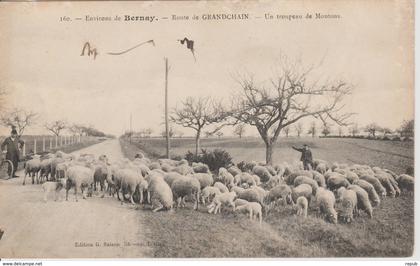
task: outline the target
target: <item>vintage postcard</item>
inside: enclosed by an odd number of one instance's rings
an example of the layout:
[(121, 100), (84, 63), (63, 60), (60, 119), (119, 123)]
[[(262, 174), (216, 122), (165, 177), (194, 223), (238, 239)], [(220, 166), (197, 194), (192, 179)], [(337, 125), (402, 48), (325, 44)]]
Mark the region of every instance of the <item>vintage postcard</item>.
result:
[(414, 255), (414, 1), (387, 0), (345, 1), (320, 0), (274, 1), (257, 1), (0, 2), (0, 258), (68, 259), (73, 258), (275, 258), (410, 258)]

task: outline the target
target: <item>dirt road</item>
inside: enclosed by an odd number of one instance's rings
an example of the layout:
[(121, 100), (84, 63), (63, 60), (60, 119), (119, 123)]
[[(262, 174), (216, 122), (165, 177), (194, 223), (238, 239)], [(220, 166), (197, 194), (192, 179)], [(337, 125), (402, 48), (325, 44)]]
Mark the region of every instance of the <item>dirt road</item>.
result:
[[(61, 191), (61, 198), (56, 202), (51, 198), (46, 204), (43, 200), (43, 194), (41, 186), (28, 184), (22, 187), (23, 174), (21, 170), (19, 178), (8, 180), (0, 180), (0, 226), (5, 232), (0, 242), (0, 258), (18, 257), (67, 258), (85, 258), (89, 257), (102, 258), (120, 258), (149, 257), (150, 249), (148, 242), (144, 237), (145, 230), (142, 224), (146, 222), (140, 211), (136, 210), (134, 206), (127, 204), (121, 205), (115, 198), (94, 196), (76, 203), (71, 189), (69, 196), (69, 201), (65, 201), (65, 192)], [(103, 142), (78, 151), (75, 153), (91, 153), (96, 155), (105, 154), (112, 160), (123, 158), (118, 140), (114, 139)]]

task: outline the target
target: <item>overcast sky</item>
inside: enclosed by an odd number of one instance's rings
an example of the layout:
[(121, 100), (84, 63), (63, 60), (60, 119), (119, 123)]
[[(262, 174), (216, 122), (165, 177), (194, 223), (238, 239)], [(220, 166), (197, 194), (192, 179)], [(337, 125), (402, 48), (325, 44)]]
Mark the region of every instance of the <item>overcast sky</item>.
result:
[[(171, 68), (169, 74), (170, 108), (175, 107), (185, 96), (213, 96), (227, 100), (239, 87), (232, 77), (234, 73), (247, 71), (254, 74), (262, 84), (270, 79), (282, 53), (291, 58), (301, 58), (305, 65), (318, 63), (325, 57), (319, 72), (333, 78), (344, 78), (355, 85), (354, 94), (346, 100), (348, 110), (358, 113), (353, 119), (361, 125), (373, 122), (393, 128), (398, 127), (403, 120), (413, 118), (414, 105), (412, 12), (408, 3), (397, 1), (290, 1), (273, 4), (263, 1), (257, 6), (255, 2), (231, 3), (214, 2), (112, 3), (77, 2), (71, 3), (0, 3), (0, 85), (10, 91), (6, 108), (19, 107), (39, 112), (38, 125), (28, 129), (27, 133), (39, 134), (45, 131), (42, 127), (43, 122), (59, 119), (92, 125), (105, 132), (119, 135), (129, 127), (129, 116), (133, 113), (133, 129), (150, 128), (159, 133), (162, 129), (164, 101), (164, 56), (168, 57)], [(59, 17), (65, 15), (70, 17), (127, 15), (149, 15), (159, 17), (158, 22), (87, 22), (83, 21), (59, 22)], [(275, 14), (302, 14), (319, 12), (326, 14), (339, 14), (341, 19), (298, 21), (253, 19), (268, 12)], [(201, 15), (208, 13), (249, 13), (251, 20), (217, 21), (201, 21)], [(110, 56), (106, 52), (118, 52), (150, 39), (155, 40), (156, 46), (146, 45), (120, 56)], [(88, 40), (99, 53), (96, 59), (80, 56), (82, 46)], [(196, 62), (190, 52), (176, 40), (185, 37), (195, 40)], [(173, 14), (190, 16), (188, 21), (161, 20)], [(200, 21), (192, 21), (191, 14), (199, 14)], [(1, 128), (3, 134), (10, 129)]]

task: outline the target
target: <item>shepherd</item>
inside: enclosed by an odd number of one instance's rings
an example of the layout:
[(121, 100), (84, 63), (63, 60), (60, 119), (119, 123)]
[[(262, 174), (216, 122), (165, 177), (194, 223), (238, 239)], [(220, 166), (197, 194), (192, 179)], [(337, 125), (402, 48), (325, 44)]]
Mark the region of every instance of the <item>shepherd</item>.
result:
[(310, 149), (306, 143), (305, 145), (304, 143), (303, 148), (297, 148), (293, 146), (291, 147), (294, 149), (300, 152), (301, 152), (301, 156), (300, 160), (302, 161), (304, 168), (304, 170), (311, 170), (312, 168), (313, 159), (312, 158), (312, 153)]
[(15, 174), (17, 169), (19, 160), (19, 152), (23, 147), (24, 143), (19, 137), (15, 128), (13, 128), (12, 127), (11, 136), (6, 138), (1, 145), (1, 149), (6, 155), (6, 159), (11, 161), (13, 165), (13, 173), (11, 173), (12, 170), (10, 166), (9, 167), (8, 172), (9, 176), (15, 177), (19, 177)]

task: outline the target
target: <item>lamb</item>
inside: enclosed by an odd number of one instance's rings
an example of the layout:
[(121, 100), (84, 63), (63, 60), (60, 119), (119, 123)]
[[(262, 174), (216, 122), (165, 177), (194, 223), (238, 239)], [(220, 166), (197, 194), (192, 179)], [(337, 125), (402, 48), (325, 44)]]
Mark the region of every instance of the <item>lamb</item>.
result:
[(252, 172), (254, 174), (258, 176), (262, 182), (267, 182), (272, 176), (267, 168), (263, 166), (261, 166), (257, 165), (253, 167)]
[(229, 190), (224, 184), (220, 182), (215, 182), (213, 186), (219, 189), (221, 193), (229, 192)]
[(256, 202), (249, 202), (245, 204), (240, 206), (238, 206), (236, 207), (236, 211), (245, 211), (249, 213), (249, 216), (250, 220), (257, 219), (257, 215), (258, 217), (260, 225), (262, 222), (262, 208), (260, 204)]
[(307, 217), (308, 203), (307, 198), (302, 196), (301, 196), (296, 199), (297, 210), (297, 216), (302, 216), (306, 218)]
[(356, 192), (353, 190), (342, 187), (337, 190), (338, 197), (337, 198), (341, 205), (339, 209), (339, 216), (344, 222), (349, 223), (353, 221), (353, 214), (356, 212), (357, 208), (358, 201)]
[(373, 211), (371, 203), (370, 204), (368, 193), (362, 188), (356, 185), (351, 185), (347, 188), (354, 191), (355, 191), (357, 196), (357, 207), (359, 210), (363, 210), (368, 214), (369, 218), (372, 218), (373, 216)]
[(415, 186), (414, 181), (414, 177), (411, 176), (406, 174), (401, 174), (403, 175), (398, 176), (396, 182), (397, 180), (399, 187), (402, 189), (400, 190), (405, 190), (410, 192), (414, 192), (414, 188)]
[(42, 186), (44, 193), (44, 202), (47, 202), (48, 195), (53, 192), (54, 192), (54, 199), (56, 202), (58, 198), (58, 194), (66, 184), (66, 182), (63, 178), (61, 181), (55, 182), (50, 181), (46, 182), (43, 183)]
[(227, 192), (216, 195), (213, 199), (212, 203), (207, 207), (208, 209), (208, 213), (212, 213), (212, 211), (215, 215), (218, 211), (220, 214), (220, 208), (222, 204), (224, 205), (228, 205), (232, 207), (233, 207), (233, 211), (235, 211), (235, 205), (234, 201), (236, 197), (236, 193), (233, 191), (229, 192)]
[(343, 187), (347, 188), (350, 184), (350, 182), (342, 175), (338, 173), (331, 174), (327, 181), (327, 187), (331, 190), (333, 191), (341, 187)]
[(297, 203), (297, 200), (298, 198), (303, 196), (304, 197), (310, 202), (312, 193), (313, 193), (312, 187), (308, 184), (301, 184), (297, 186), (293, 188), (292, 187), (292, 192), (291, 196), (294, 203)]
[(316, 171), (312, 171), (313, 175), (313, 178), (317, 183), (319, 187), (323, 187), (326, 188), (326, 184), (325, 177), (320, 173)]
[(194, 173), (193, 176), (195, 178), (199, 181), (200, 185), (200, 189), (202, 189), (208, 186), (210, 186), (212, 185), (214, 181), (212, 176), (210, 175), (212, 174), (204, 173)]
[(145, 177), (148, 184), (148, 190), (150, 194), (150, 198), (149, 203), (150, 201), (152, 205), (153, 213), (163, 209), (171, 210), (173, 205), (173, 194), (171, 189), (168, 184), (164, 181), (163, 176), (157, 173), (153, 172)]
[(232, 174), (228, 172), (229, 171), (225, 168), (221, 167), (220, 169), (219, 167), (218, 180), (219, 181), (221, 181), (223, 183), (227, 186), (233, 186), (234, 184), (234, 178)]
[(84, 192), (84, 188), (93, 186), (92, 185), (94, 180), (93, 177), (93, 173), (92, 169), (83, 166), (78, 165), (70, 166), (66, 173), (67, 182), (66, 185), (66, 202), (68, 199), (68, 191), (73, 187), (74, 187), (76, 203), (78, 200), (77, 195), (78, 189), (80, 189), (82, 193), (83, 199), (86, 199)]
[(379, 196), (384, 197), (386, 196), (386, 190), (382, 185), (378, 179), (372, 176), (368, 175), (363, 175), (359, 177), (362, 180), (364, 180), (372, 184), (376, 191)]
[[(41, 160), (40, 159), (40, 155), (34, 155), (33, 158), (25, 163), (25, 173), (23, 183), (22, 185), (25, 185), (26, 177), (28, 173), (32, 178), (32, 184), (34, 184), (34, 178), (38, 176), (37, 175), (40, 169)], [(39, 184), (39, 180), (37, 178), (37, 180)]]
[(315, 194), (316, 206), (318, 207), (321, 214), (325, 215), (327, 220), (335, 224), (337, 223), (337, 213), (335, 209), (334, 210), (335, 202), (335, 198), (334, 194), (330, 191), (323, 188), (319, 188), (317, 191), (316, 196)]
[(314, 180), (308, 177), (304, 176), (298, 176), (294, 181), (294, 185), (295, 187), (300, 185), (303, 184), (307, 184), (311, 186), (313, 195), (315, 195), (318, 188), (319, 187), (317, 182)]
[(360, 180), (357, 180), (352, 184), (357, 185), (364, 189), (368, 194), (369, 199), (371, 202), (373, 207), (376, 207), (380, 205), (380, 199), (377, 193), (372, 184), (364, 180), (358, 179)]
[(201, 189), (200, 188), (200, 184), (198, 180), (193, 177), (189, 176), (184, 177), (176, 180), (172, 183), (171, 187), (174, 197), (177, 201), (177, 207), (180, 209), (181, 205), (185, 207), (185, 198), (186, 196), (190, 196), (193, 198), (194, 202), (194, 210), (198, 210), (199, 197)]
[(207, 200), (213, 199), (212, 198), (216, 195), (217, 195), (221, 193), (219, 189), (215, 187), (209, 186), (208, 186), (201, 190), (201, 195), (202, 203), (205, 204)]
[(207, 165), (203, 163), (197, 163), (193, 162), (192, 165), (192, 166), (194, 173), (211, 173), (209, 169), (208, 165)]

